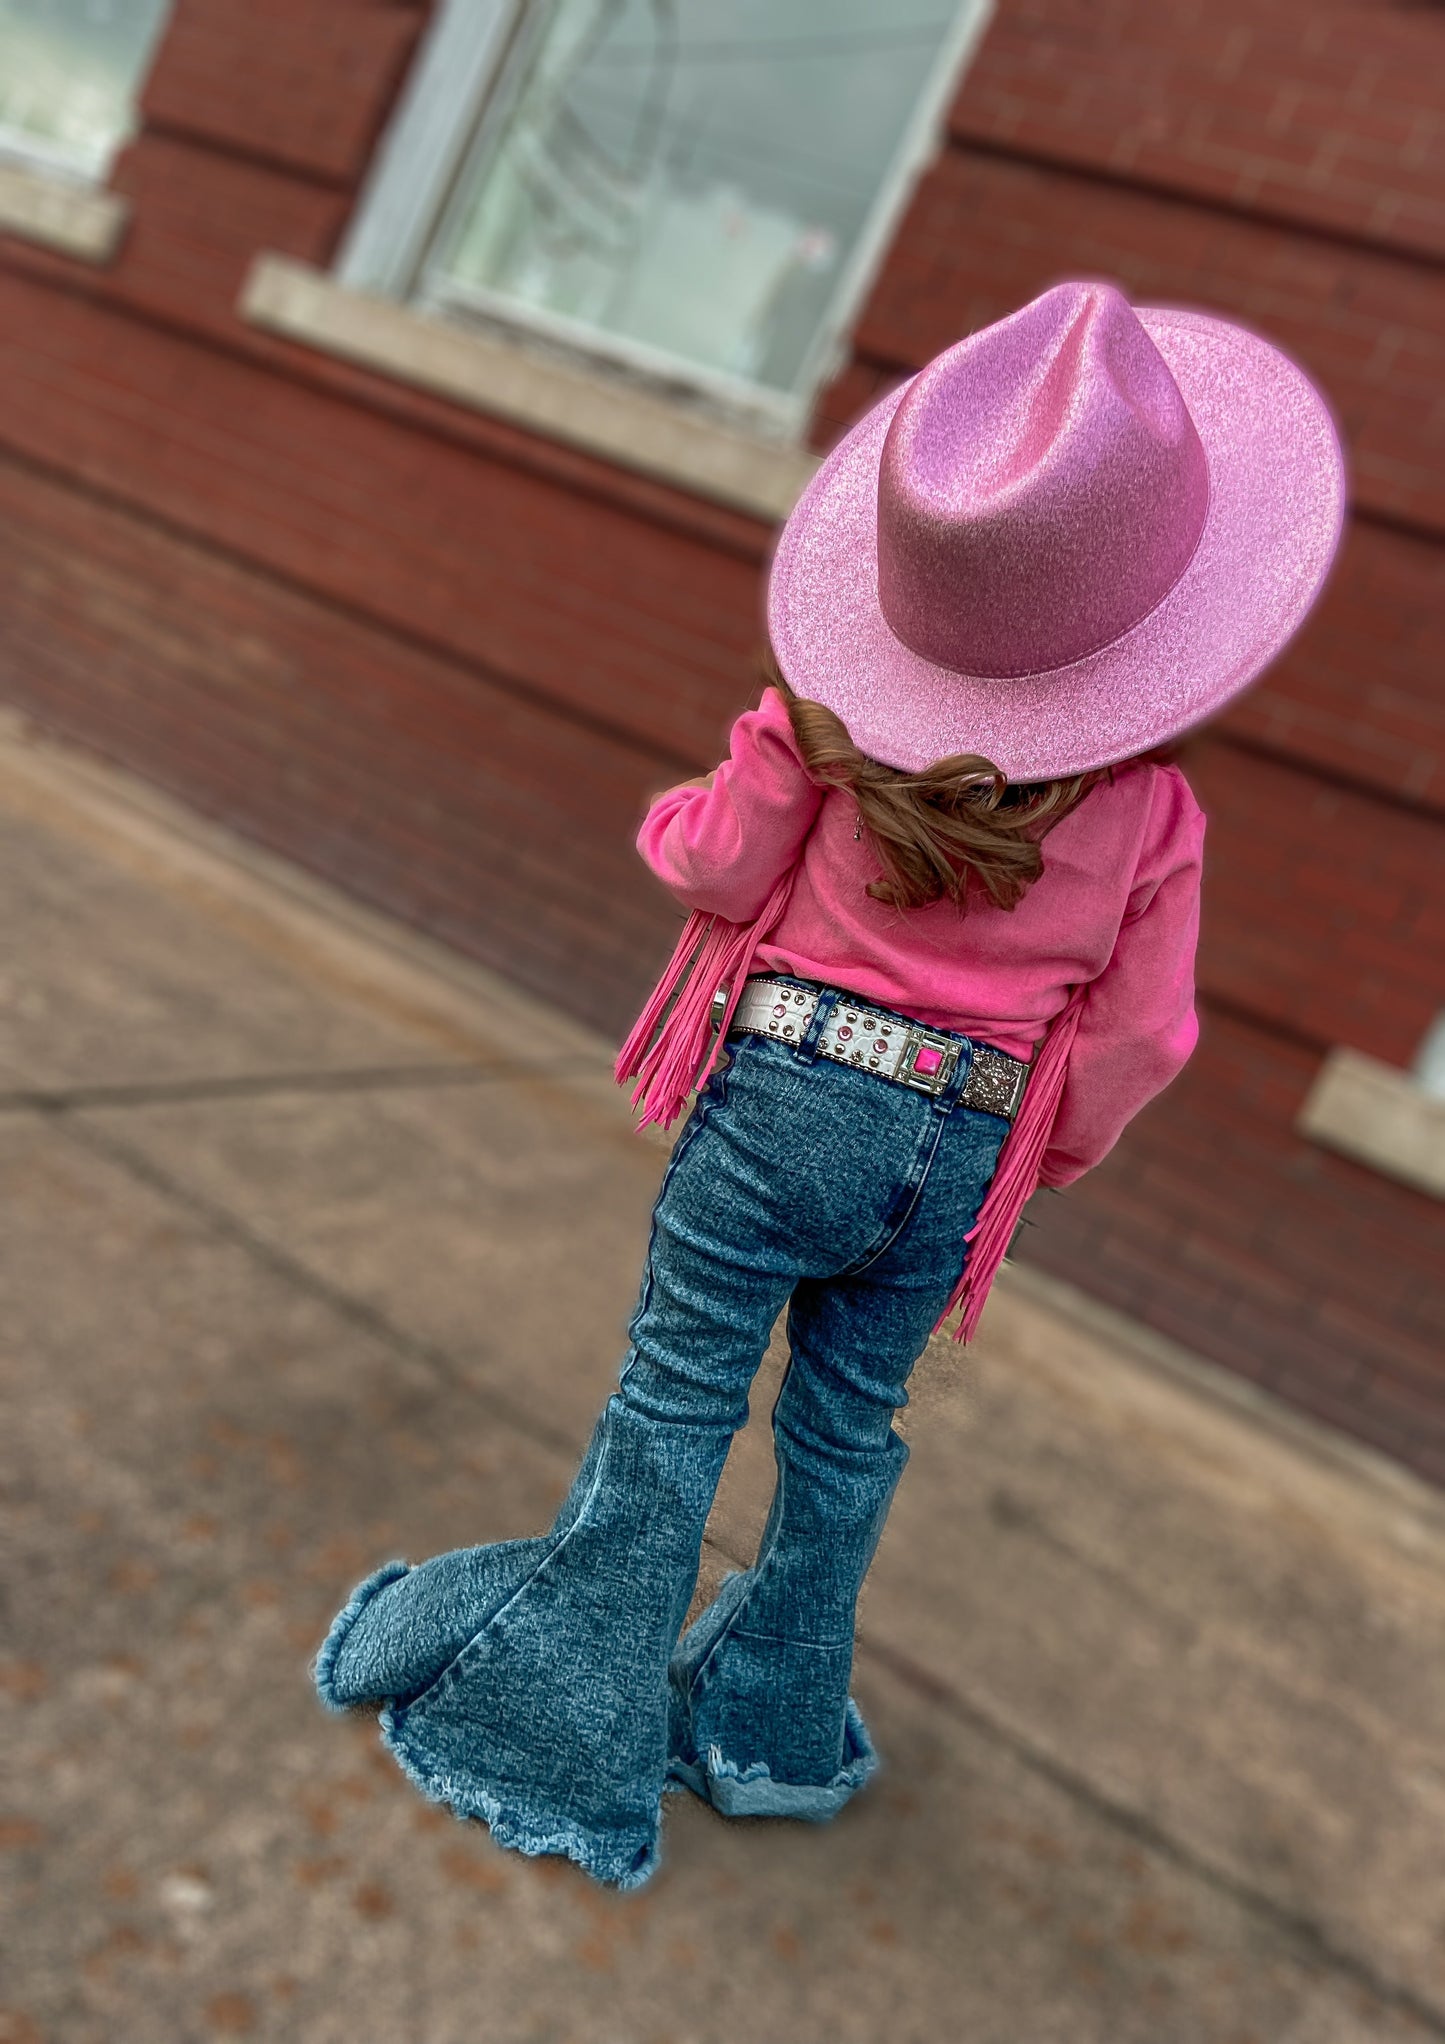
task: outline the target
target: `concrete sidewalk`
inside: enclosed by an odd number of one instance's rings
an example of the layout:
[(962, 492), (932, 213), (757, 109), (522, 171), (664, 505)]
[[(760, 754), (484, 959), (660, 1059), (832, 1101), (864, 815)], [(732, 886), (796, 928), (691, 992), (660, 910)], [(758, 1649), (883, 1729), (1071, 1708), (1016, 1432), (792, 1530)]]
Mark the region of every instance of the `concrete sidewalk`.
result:
[[(0, 1025), (5, 1517), (2, 2044), (189, 2044), (236, 2036), (326, 2044), (1392, 2044), (1445, 2036), (1445, 1521), (1436, 1493), (1064, 1293), (1011, 1272), (969, 1357), (935, 1342), (906, 1420), (915, 1453), (867, 1593), (855, 1686), (888, 1765), (833, 1827), (722, 1823), (684, 1796), (668, 1804), (665, 1870), (638, 1897), (613, 1897), (559, 1862), (523, 1862), (418, 1800), (365, 1723), (324, 1717), (306, 1663), (350, 1583), (376, 1562), (543, 1528), (614, 1377), (664, 1151), (631, 1135), (604, 1044), (556, 1017), (526, 1018), (505, 986), (12, 724), (0, 734), (0, 837), (6, 928)], [(750, 1553), (769, 1488), (767, 1425), (755, 1421), (731, 1458), (708, 1547), (706, 1580)]]

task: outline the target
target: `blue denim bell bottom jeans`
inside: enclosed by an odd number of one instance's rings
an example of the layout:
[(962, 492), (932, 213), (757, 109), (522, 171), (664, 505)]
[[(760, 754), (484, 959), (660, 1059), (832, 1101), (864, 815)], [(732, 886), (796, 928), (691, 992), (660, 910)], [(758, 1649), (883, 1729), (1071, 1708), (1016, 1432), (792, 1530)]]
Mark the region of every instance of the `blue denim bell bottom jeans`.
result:
[[(892, 1424), (911, 1370), (962, 1271), (965, 1237), (993, 1174), (1007, 1123), (959, 1104), (968, 1053), (939, 1099), (813, 1055), (818, 1021), (800, 1048), (750, 1034), (731, 1040), (731, 1062), (708, 1082), (675, 1146), (661, 1187), (625, 1365), (554, 1525), (545, 1536), (453, 1551), (416, 1566), (390, 1562), (359, 1586), (333, 1624), (314, 1666), (320, 1696), (333, 1709), (381, 1702), (383, 1740), (425, 1795), (487, 1822), (498, 1842), (526, 1853), (565, 1853), (602, 1881), (634, 1888), (656, 1867), (663, 1789), (684, 1785), (727, 1814), (830, 1818), (873, 1772), (876, 1756), (850, 1693), (856, 1601), (908, 1453)], [(773, 1414), (777, 1485), (756, 1558), (679, 1638), (696, 1583), (703, 1532), (721, 1470), (777, 1316), (786, 1304), (790, 1359)]]

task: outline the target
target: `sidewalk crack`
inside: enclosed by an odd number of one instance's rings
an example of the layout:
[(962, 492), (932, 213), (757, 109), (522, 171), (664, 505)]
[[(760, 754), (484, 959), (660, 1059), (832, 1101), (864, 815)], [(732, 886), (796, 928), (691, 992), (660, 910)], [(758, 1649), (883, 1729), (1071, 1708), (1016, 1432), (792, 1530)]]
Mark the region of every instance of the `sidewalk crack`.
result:
[(111, 1133), (57, 1111), (50, 1118), (73, 1141), (99, 1155), (205, 1223), (220, 1238), (234, 1244), (265, 1269), (326, 1306), (343, 1320), (396, 1353), (428, 1370), (438, 1380), (466, 1394), (536, 1446), (571, 1466), (576, 1459), (579, 1444), (564, 1430), (547, 1425), (501, 1391), (478, 1382), (455, 1356), (439, 1345), (407, 1331), (378, 1308), (338, 1286), (251, 1229), (228, 1210), (175, 1177)]
[(1190, 1847), (1146, 1813), (1114, 1798), (1066, 1763), (897, 1648), (860, 1629), (856, 1642), (860, 1656), (877, 1664), (914, 1693), (1009, 1754), (1029, 1772), (1042, 1779), (1095, 1816), (1243, 1910), (1269, 1923), (1297, 1952), (1367, 1991), (1380, 2004), (1410, 2016), (1432, 2038), (1445, 2039), (1445, 2011), (1405, 1984), (1383, 1974), (1370, 1959), (1336, 1942), (1318, 1921)]
[[(93, 1108), (121, 1108), (262, 1097), (292, 1093), (319, 1094), (480, 1085), (538, 1075), (539, 1066), (501, 1059), (490, 1065), (441, 1063), (249, 1074), (129, 1083), (8, 1089), (0, 1092), (0, 1113), (35, 1112), (56, 1115)], [(591, 1059), (573, 1060), (583, 1071), (593, 1069)], [(599, 1057), (595, 1069), (609, 1069)]]

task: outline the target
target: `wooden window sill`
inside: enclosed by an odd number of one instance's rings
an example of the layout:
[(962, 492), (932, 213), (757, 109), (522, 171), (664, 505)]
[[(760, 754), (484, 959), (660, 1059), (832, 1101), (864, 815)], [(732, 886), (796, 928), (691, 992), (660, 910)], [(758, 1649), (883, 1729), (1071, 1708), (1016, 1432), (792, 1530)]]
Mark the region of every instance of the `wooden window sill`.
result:
[(239, 311), (249, 323), (544, 435), (771, 523), (785, 517), (818, 464), (810, 451), (748, 435), (689, 407), (580, 366), (556, 362), (528, 348), (339, 284), (327, 272), (269, 252), (256, 258), (242, 293)]
[(129, 201), (108, 190), (34, 172), (16, 163), (0, 162), (0, 233), (8, 233), (83, 261), (102, 265), (112, 260), (129, 219)]
[(1296, 1122), (1299, 1133), (1436, 1198), (1445, 1199), (1445, 1101), (1432, 1097), (1404, 1071), (1349, 1048), (1335, 1048), (1326, 1059)]

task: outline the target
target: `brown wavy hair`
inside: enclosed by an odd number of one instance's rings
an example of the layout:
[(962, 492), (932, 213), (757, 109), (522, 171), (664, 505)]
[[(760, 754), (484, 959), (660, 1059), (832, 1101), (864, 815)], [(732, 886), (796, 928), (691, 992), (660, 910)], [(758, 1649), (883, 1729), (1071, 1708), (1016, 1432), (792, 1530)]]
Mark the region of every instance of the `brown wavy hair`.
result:
[(881, 765), (856, 748), (841, 718), (821, 704), (793, 694), (770, 655), (762, 662), (765, 679), (783, 697), (806, 769), (817, 783), (848, 791), (884, 871), (866, 890), (870, 897), (902, 909), (921, 907), (947, 897), (962, 913), (980, 890), (997, 908), (1013, 910), (1043, 871), (1042, 839), (1101, 782), (1114, 776), (1110, 768), (1043, 782), (1009, 784), (999, 767), (979, 754), (951, 755), (916, 773)]

